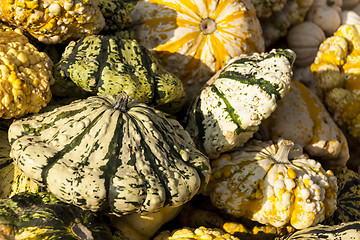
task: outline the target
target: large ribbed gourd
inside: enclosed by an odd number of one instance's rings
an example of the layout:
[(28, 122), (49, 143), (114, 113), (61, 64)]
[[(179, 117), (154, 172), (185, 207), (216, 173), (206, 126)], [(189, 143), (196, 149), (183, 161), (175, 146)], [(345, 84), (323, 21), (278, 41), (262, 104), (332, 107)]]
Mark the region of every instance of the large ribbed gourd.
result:
[(185, 93), (182, 82), (176, 77), (163, 68), (147, 49), (139, 45), (136, 40), (123, 39), (115, 36), (108, 36), (92, 35), (77, 41), (70, 42), (63, 54), (61, 59), (54, 68), (54, 75), (56, 79), (70, 79), (83, 89), (88, 92), (99, 95), (116, 94), (123, 92), (137, 100), (167, 112), (173, 113), (179, 111), (185, 102)]
[(41, 185), (47, 187), (55, 196), (64, 201), (86, 209), (95, 211), (105, 209), (117, 215), (123, 215), (137, 212), (143, 214), (157, 212), (165, 206), (179, 206), (188, 201), (206, 185), (210, 176), (210, 169), (208, 158), (197, 149), (189, 135), (176, 120), (166, 118), (162, 113), (158, 113), (152, 108), (131, 98), (124, 94), (117, 96), (94, 96), (57, 108), (52, 111), (20, 119), (11, 124), (9, 131), (9, 139), (11, 146), (11, 155), (20, 169), (29, 177)]
[(289, 91), (292, 73), (292, 65), (295, 59), (295, 54), (290, 50), (274, 49), (269, 52), (265, 52), (260, 54), (256, 53), (251, 55), (241, 55), (231, 60), (228, 64), (209, 80), (206, 86), (192, 104), (188, 112), (186, 122), (186, 129), (191, 135), (198, 147), (207, 154), (209, 158), (216, 158), (221, 153), (232, 149), (236, 147), (240, 147), (252, 137), (254, 133), (258, 130), (262, 120), (268, 118), (277, 106), (277, 101), (284, 97)]

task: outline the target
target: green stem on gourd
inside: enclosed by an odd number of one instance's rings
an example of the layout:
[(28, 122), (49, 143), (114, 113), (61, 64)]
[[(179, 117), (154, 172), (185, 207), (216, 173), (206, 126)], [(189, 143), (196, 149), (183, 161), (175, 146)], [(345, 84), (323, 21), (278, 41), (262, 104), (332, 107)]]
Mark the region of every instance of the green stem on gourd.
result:
[(278, 147), (278, 151), (272, 157), (273, 159), (279, 163), (290, 163), (289, 158), (289, 154), (294, 148), (294, 144), (292, 141), (288, 140), (284, 140), (282, 139), (277, 143)]

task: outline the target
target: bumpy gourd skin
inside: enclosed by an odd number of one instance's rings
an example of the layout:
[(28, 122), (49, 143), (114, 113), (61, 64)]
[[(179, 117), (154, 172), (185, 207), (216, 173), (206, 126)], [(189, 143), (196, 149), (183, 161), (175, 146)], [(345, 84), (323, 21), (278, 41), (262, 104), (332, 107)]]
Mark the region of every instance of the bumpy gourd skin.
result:
[(321, 44), (318, 52), (313, 64), (310, 66), (316, 80), (316, 86), (318, 95), (324, 99), (325, 104), (335, 120), (340, 126), (345, 128), (353, 137), (360, 137), (360, 86), (359, 82), (360, 76), (360, 37), (359, 32), (360, 28), (360, 24), (344, 24), (338, 28), (334, 35), (328, 38)]
[(162, 232), (157, 236), (153, 239), (156, 240), (209, 240), (239, 240), (238, 238), (228, 233), (224, 233), (224, 232), (218, 229), (215, 229), (203, 227), (200, 227), (195, 229), (191, 228), (185, 228), (172, 231), (174, 232), (166, 231)]
[(52, 75), (52, 69), (53, 63), (49, 57), (44, 53), (37, 50), (33, 45), (29, 43), (26, 37), (14, 31), (8, 30), (6, 31), (0, 31), (0, 117), (7, 119), (15, 117), (20, 117), (26, 114), (39, 112), (51, 99), (50, 85), (54, 83)]
[(248, 144), (240, 150), (223, 154), (217, 159), (212, 161), (212, 176), (206, 190), (206, 194), (209, 195), (214, 205), (219, 208), (236, 217), (246, 217), (252, 220), (277, 227), (281, 227), (290, 224), (297, 229), (303, 229), (321, 222), (335, 211), (336, 205), (337, 181), (331, 170), (326, 171), (322, 168), (321, 164), (303, 154), (300, 146), (295, 147), (290, 140), (282, 140), (277, 143), (256, 141)]
[(98, 33), (105, 25), (105, 20), (95, 0), (59, 0), (55, 1), (45, 0), (37, 0), (33, 1), (23, 0), (12, 0), (8, 1), (2, 0), (0, 3), (0, 19), (12, 25), (26, 29), (29, 33), (42, 42), (52, 44), (62, 42), (69, 38), (74, 39), (80, 38), (84, 36)]

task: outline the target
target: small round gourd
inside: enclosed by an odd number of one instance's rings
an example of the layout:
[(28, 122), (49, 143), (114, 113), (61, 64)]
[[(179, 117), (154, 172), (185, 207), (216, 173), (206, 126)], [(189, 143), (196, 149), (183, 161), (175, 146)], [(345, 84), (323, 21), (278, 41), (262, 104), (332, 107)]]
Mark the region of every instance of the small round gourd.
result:
[(167, 118), (161, 113), (143, 103), (138, 102), (123, 93), (116, 97), (111, 95), (101, 97), (95, 96), (73, 102), (50, 111), (20, 119), (11, 124), (9, 130), (9, 140), (11, 147), (11, 156), (21, 170), (38, 184), (45, 187), (62, 201), (90, 210), (95, 211), (106, 209), (110, 212), (119, 216), (134, 213), (140, 213), (144, 215), (160, 211), (164, 207), (169, 205), (174, 207), (182, 205), (204, 188), (210, 178), (210, 167), (208, 158), (196, 148), (190, 136), (176, 120)]
[(211, 179), (206, 189), (205, 193), (209, 195), (214, 206), (236, 217), (245, 217), (261, 223), (278, 227), (282, 227), (289, 224), (297, 229), (303, 229), (321, 222), (333, 214), (336, 208), (336, 202), (338, 186), (336, 178), (331, 170), (325, 171), (319, 162), (309, 158), (303, 152), (301, 147), (288, 140), (281, 139), (277, 142), (267, 141), (268, 142), (254, 141), (248, 142), (245, 146), (235, 151), (225, 153), (218, 158), (212, 161), (212, 172)]
[(326, 36), (324, 32), (319, 26), (314, 23), (310, 21), (305, 21), (291, 27), (288, 32), (286, 36), (286, 40), (289, 47), (291, 49), (296, 53), (296, 58), (295, 65), (301, 67), (310, 66), (313, 62), (316, 56), (318, 49), (320, 45), (326, 38)]

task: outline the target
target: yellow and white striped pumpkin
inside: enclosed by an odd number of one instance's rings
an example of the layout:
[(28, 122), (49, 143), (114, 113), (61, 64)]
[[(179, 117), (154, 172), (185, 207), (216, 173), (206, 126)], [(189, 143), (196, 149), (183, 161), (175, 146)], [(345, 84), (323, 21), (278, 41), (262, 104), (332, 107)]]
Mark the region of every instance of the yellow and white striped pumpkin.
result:
[(214, 73), (220, 69), (233, 57), (246, 53), (263, 52), (265, 47), (262, 31), (254, 6), (250, 1), (243, 0), (140, 0), (131, 12), (134, 24), (135, 36), (139, 43), (152, 51), (155, 55), (161, 59), (164, 66), (183, 81), (189, 101), (196, 96), (203, 85)]

